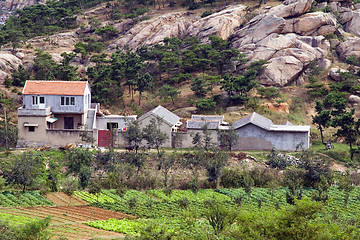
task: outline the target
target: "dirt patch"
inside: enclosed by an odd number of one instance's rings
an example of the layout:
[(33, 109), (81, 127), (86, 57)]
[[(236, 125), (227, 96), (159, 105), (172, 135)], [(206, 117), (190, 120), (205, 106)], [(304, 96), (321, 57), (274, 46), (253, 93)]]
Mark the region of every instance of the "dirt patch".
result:
[[(46, 198), (53, 202), (58, 206), (65, 206), (72, 205), (70, 206), (82, 205), (86, 205), (89, 203), (84, 200), (80, 199), (75, 196), (70, 197), (64, 193), (60, 192), (55, 192), (57, 193), (48, 193), (46, 196)], [(71, 201), (71, 205), (70, 203)]]
[(330, 169), (334, 171), (343, 172), (343, 173), (346, 172), (347, 168), (342, 164), (334, 162), (333, 161), (330, 167)]

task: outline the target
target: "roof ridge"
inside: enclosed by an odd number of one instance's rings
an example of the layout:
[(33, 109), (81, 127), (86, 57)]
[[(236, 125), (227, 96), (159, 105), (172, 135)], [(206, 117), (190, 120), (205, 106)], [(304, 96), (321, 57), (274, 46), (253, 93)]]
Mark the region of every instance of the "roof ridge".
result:
[(196, 121), (201, 122), (199, 121), (206, 122), (220, 122), (220, 120), (212, 119), (212, 120), (198, 119), (189, 119), (186, 121)]
[(256, 114), (257, 113), (253, 112), (250, 117), (250, 122), (252, 122), (253, 121)]
[(25, 81), (32, 82), (67, 82), (65, 83), (80, 82), (85, 83), (89, 81), (80, 81), (82, 80), (77, 81), (73, 81), (59, 80), (27, 80)]
[(225, 116), (223, 115), (214, 115), (216, 114), (212, 115), (208, 115), (198, 114), (194, 114), (191, 116)]

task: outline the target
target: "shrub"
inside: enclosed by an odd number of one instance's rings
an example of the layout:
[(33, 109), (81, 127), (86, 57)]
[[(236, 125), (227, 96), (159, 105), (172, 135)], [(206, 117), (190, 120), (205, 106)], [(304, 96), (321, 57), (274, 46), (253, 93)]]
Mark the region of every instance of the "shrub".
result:
[(207, 220), (208, 220), (216, 235), (220, 234), (224, 229), (229, 227), (234, 223), (237, 216), (237, 212), (230, 208), (214, 202), (209, 204), (209, 207), (205, 215)]
[(203, 18), (213, 14), (212, 11), (206, 11), (201, 14), (201, 18)]
[(262, 97), (270, 99), (275, 98), (279, 96), (279, 91), (278, 89), (274, 87), (270, 87), (266, 88), (264, 87), (262, 87), (257, 90), (258, 92)]
[(268, 168), (254, 168), (249, 171), (249, 176), (253, 179), (255, 188), (256, 187), (268, 187), (270, 182), (278, 182), (278, 172)]
[(216, 107), (216, 102), (211, 98), (208, 99), (204, 98), (202, 99), (200, 99), (196, 101), (196, 107), (201, 110), (210, 110)]
[(281, 154), (279, 154), (279, 152), (274, 149), (273, 148), (271, 152), (269, 155), (269, 161), (266, 162), (269, 166), (273, 168), (277, 168), (282, 170), (289, 166), (290, 165), (285, 156)]
[(223, 187), (228, 188), (237, 188), (241, 187), (248, 188), (253, 186), (254, 185), (254, 181), (251, 177), (248, 171), (237, 169), (224, 168), (221, 178), (220, 182)]

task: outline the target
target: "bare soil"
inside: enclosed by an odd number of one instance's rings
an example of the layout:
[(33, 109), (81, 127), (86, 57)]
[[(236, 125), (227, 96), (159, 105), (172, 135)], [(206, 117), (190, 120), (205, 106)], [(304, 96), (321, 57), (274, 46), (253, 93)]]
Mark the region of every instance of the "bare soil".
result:
[[(46, 198), (53, 202), (58, 206), (66, 205), (67, 206), (72, 205), (70, 206), (82, 205), (86, 205), (89, 203), (85, 201), (76, 197), (77, 196), (72, 196), (70, 200), (70, 197), (64, 193), (60, 192), (55, 192), (57, 193), (48, 193), (46, 196)], [(71, 205), (70, 203), (71, 201)]]
[(98, 238), (122, 238), (124, 235), (118, 233), (96, 229), (88, 226), (83, 223), (87, 222), (101, 220), (106, 220), (112, 218), (118, 219), (129, 218), (133, 216), (90, 206), (57, 206), (55, 207), (32, 207), (4, 208), (0, 208), (0, 212), (3, 212), (15, 215), (24, 216), (37, 219), (51, 216), (51, 221), (49, 229), (50, 229), (53, 235), (53, 239), (57, 239), (61, 236), (76, 240)]

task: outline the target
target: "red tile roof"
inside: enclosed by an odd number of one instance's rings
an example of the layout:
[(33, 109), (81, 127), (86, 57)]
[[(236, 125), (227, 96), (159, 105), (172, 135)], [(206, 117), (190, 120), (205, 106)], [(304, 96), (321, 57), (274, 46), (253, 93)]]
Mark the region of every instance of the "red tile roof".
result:
[(87, 83), (86, 81), (45, 81), (27, 80), (23, 92), (23, 94), (28, 94), (35, 95), (33, 94), (42, 95), (84, 95)]

